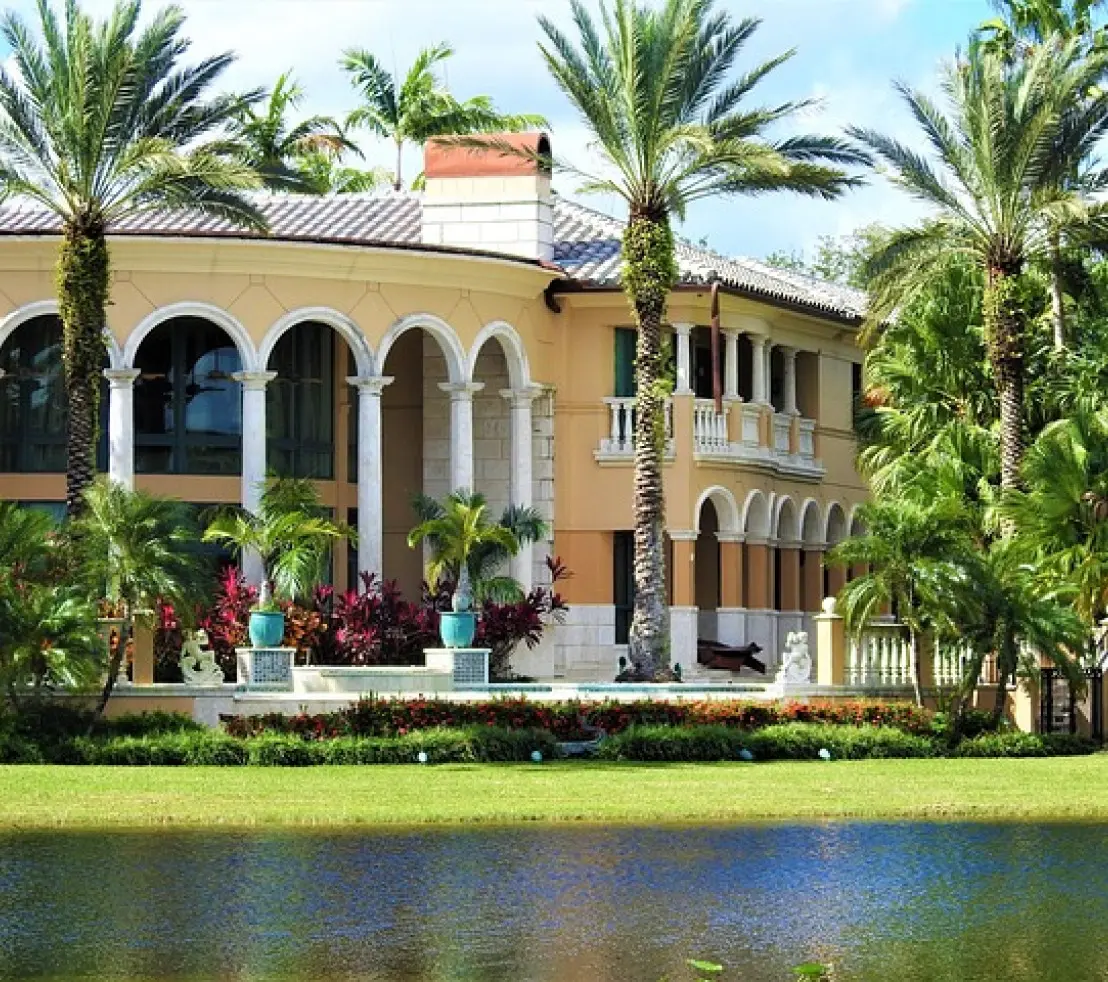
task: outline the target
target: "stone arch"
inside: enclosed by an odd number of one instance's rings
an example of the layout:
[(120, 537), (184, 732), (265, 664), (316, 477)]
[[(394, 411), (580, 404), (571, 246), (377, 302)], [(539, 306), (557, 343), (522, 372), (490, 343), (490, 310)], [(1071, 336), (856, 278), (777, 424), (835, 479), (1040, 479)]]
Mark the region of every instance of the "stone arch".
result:
[(344, 314), (332, 308), (320, 306), (298, 308), (282, 316), (268, 329), (258, 348), (258, 365), (261, 370), (265, 370), (274, 349), (281, 338), (296, 325), (311, 322), (327, 324), (341, 336), (354, 356), (357, 374), (363, 377), (377, 374), (375, 361), (371, 346), (356, 323)]
[(454, 329), (445, 321), (434, 315), (426, 313), (417, 313), (405, 316), (393, 324), (382, 339), (379, 346), (375, 365), (381, 373), (385, 371), (389, 351), (402, 334), (414, 329), (422, 329), (435, 338), (443, 354), (447, 368), (449, 383), (461, 383), (468, 380), (468, 362), (465, 351)]
[(692, 529), (699, 528), (700, 524), (701, 512), (706, 501), (711, 501), (716, 513), (718, 524), (718, 531), (722, 533), (737, 534), (743, 532), (743, 520), (737, 503), (731, 491), (726, 488), (717, 485), (709, 488), (702, 492), (696, 503), (694, 508)]
[(824, 540), (829, 548), (841, 542), (846, 537), (847, 529), (846, 515), (841, 505), (836, 501), (830, 503), (828, 507), (824, 525)]
[[(0, 319), (0, 350), (20, 326), (39, 317), (48, 316), (59, 317), (59, 304), (55, 299), (30, 302), (20, 307)], [(105, 329), (104, 335), (109, 357), (109, 367), (114, 369), (123, 367), (123, 353), (114, 335), (109, 329)]]
[(506, 321), (494, 321), (484, 326), (475, 339), (470, 349), (467, 360), (467, 381), (474, 381), (477, 361), (482, 348), (488, 340), (494, 338), (499, 342), (507, 365), (510, 385), (512, 389), (523, 389), (530, 385), (531, 379), (528, 359), (523, 342), (515, 328)]
[(799, 525), (796, 507), (791, 497), (785, 495), (776, 497), (773, 509), (773, 534), (776, 541), (780, 543), (797, 543), (800, 539)]
[(862, 506), (857, 504), (851, 508), (849, 515), (849, 519), (846, 527), (851, 538), (865, 534), (865, 526), (859, 516), (859, 512)]
[(203, 302), (185, 301), (158, 308), (141, 321), (127, 337), (122, 353), (123, 368), (133, 368), (138, 351), (146, 337), (156, 328), (167, 321), (184, 317), (204, 319), (220, 327), (230, 338), (239, 352), (243, 371), (257, 371), (259, 362), (257, 351), (245, 327), (229, 313), (218, 307)]
[(807, 498), (802, 506), (800, 514), (800, 540), (804, 546), (818, 546), (823, 544), (823, 523), (818, 502), (812, 498)]
[(761, 539), (769, 539), (771, 528), (771, 521), (772, 496), (756, 489), (749, 492), (743, 506), (742, 513), (742, 531), (748, 538)]

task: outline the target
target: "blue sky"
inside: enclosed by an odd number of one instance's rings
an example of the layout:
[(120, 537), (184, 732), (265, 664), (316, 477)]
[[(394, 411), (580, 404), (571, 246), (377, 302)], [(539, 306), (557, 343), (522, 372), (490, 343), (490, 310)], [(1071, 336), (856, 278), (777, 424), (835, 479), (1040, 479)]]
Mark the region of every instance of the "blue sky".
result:
[[(355, 97), (337, 63), (340, 52), (348, 46), (367, 47), (389, 64), (405, 68), (421, 46), (447, 40), (459, 51), (449, 65), (449, 84), (459, 97), (487, 92), (503, 110), (541, 112), (551, 121), (556, 153), (576, 160), (590, 160), (584, 130), (537, 58), (539, 11), (559, 22), (568, 21), (569, 0), (177, 0), (189, 16), (188, 30), (198, 54), (234, 48), (240, 59), (226, 79), (236, 89), (269, 84), (281, 71), (292, 68), (307, 93), (304, 111), (342, 115), (355, 105)], [(740, 61), (746, 67), (793, 47), (797, 56), (763, 83), (756, 95), (759, 102), (818, 96), (824, 106), (801, 121), (809, 131), (836, 132), (849, 123), (875, 127), (910, 140), (914, 133), (889, 84), (894, 77), (931, 89), (939, 66), (990, 12), (989, 0), (718, 0), (718, 6), (736, 17), (757, 16), (764, 22)], [(911, 203), (876, 177), (868, 187), (832, 204), (789, 196), (714, 201), (694, 207), (679, 232), (692, 239), (706, 237), (712, 247), (724, 252), (760, 256), (776, 250), (809, 250), (821, 234), (842, 234), (871, 221), (894, 223), (911, 220), (917, 212)], [(372, 162), (390, 165), (392, 152), (367, 140), (365, 148)], [(85, 0), (86, 7), (98, 15), (110, 8), (110, 0)], [(566, 177), (556, 183), (562, 193), (574, 194), (574, 179)], [(419, 172), (418, 154), (412, 153), (405, 164), (409, 175)], [(10, 2), (6, 5), (31, 14), (32, 2)], [(611, 211), (616, 203), (593, 200), (588, 203)], [(156, 9), (156, 0), (146, 0), (147, 9)]]

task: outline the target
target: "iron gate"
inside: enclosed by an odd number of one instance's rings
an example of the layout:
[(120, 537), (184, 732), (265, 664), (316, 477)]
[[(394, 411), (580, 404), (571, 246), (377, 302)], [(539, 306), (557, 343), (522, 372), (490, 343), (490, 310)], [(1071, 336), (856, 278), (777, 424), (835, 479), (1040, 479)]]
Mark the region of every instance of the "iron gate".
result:
[(1096, 740), (1102, 740), (1104, 736), (1104, 715), (1102, 681), (1103, 673), (1100, 668), (1088, 668), (1084, 670), (1086, 689), (1083, 699), (1079, 700), (1073, 686), (1056, 668), (1050, 667), (1041, 669), (1040, 733), (1077, 733), (1079, 716), (1084, 716), (1089, 722), (1089, 735)]

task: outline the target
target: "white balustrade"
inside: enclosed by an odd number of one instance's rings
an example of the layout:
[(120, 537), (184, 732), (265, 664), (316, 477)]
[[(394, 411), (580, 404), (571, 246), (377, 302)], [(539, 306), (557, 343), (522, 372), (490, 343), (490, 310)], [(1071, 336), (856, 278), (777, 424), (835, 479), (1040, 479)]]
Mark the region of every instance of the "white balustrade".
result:
[(972, 648), (968, 644), (962, 643), (939, 643), (936, 647), (933, 663), (933, 680), (935, 685), (939, 687), (951, 687), (961, 684), (966, 674), (969, 665), (973, 658)]
[(800, 419), (798, 424), (799, 428), (798, 433), (799, 437), (798, 448), (798, 455), (809, 460), (814, 459), (815, 455), (815, 430), (816, 424), (815, 420), (805, 419)]
[(714, 400), (697, 399), (694, 403), (694, 453), (726, 453), (729, 447), (728, 426), (729, 407), (725, 404), (721, 413), (716, 413)]
[[(604, 400), (610, 414), (609, 435), (601, 440), (600, 454), (606, 456), (632, 456), (634, 451), (635, 422), (637, 417), (635, 397), (609, 397)], [(667, 446), (673, 439), (673, 418), (671, 401), (667, 400), (664, 406), (665, 427)]]
[(773, 448), (776, 453), (788, 455), (790, 451), (790, 434), (792, 417), (785, 414), (775, 414), (773, 418)]
[(883, 625), (872, 624), (860, 638), (852, 640), (849, 647), (847, 669), (847, 684), (858, 687), (890, 687), (912, 685), (912, 669), (910, 649), (907, 635), (902, 625), (894, 624)]

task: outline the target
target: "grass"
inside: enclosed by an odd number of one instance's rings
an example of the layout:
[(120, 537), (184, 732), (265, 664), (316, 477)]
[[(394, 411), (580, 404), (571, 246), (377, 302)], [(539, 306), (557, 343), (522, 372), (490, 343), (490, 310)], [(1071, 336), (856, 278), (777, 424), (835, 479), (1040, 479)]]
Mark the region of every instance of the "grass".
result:
[(617, 822), (626, 823), (861, 819), (1098, 820), (1108, 818), (1108, 755), (1070, 758), (975, 760), (877, 760), (827, 763), (711, 764), (550, 763), (539, 765), (477, 765), (275, 768), (0, 766), (0, 828), (281, 826), (412, 825), (431, 823)]

